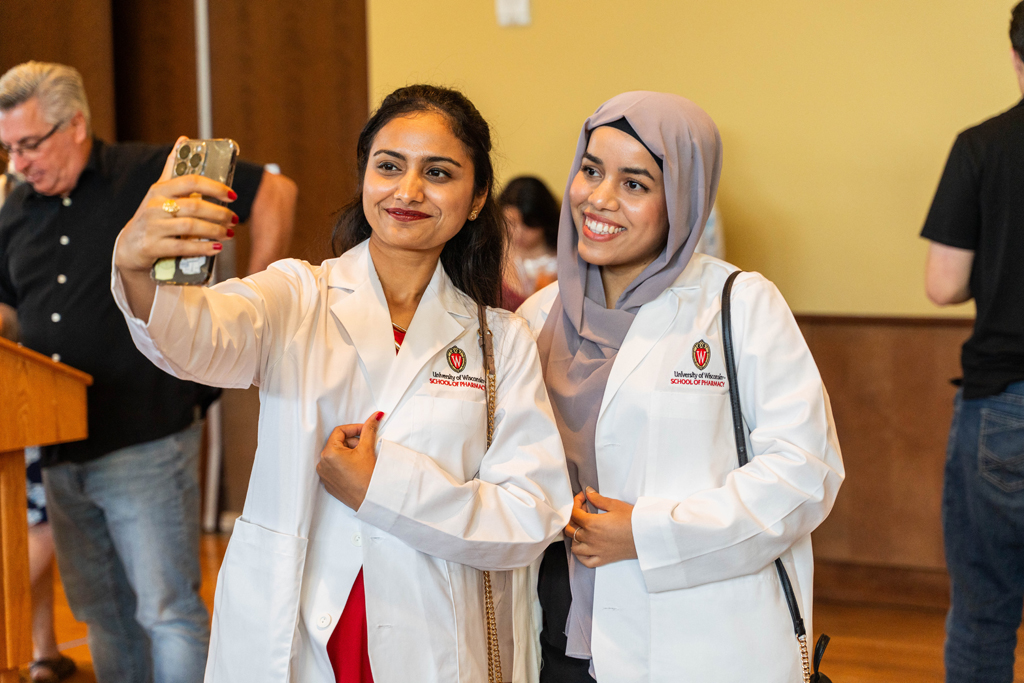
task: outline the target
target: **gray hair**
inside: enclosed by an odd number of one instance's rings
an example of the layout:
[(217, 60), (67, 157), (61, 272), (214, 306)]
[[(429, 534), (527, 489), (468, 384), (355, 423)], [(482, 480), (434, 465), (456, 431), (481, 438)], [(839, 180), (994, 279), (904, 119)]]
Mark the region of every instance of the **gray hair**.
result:
[(82, 77), (76, 69), (62, 64), (30, 61), (11, 68), (0, 79), (0, 112), (6, 112), (24, 103), (33, 97), (37, 97), (44, 120), (52, 125), (69, 121), (77, 112), (81, 112), (85, 118), (87, 129), (91, 133), (91, 117)]

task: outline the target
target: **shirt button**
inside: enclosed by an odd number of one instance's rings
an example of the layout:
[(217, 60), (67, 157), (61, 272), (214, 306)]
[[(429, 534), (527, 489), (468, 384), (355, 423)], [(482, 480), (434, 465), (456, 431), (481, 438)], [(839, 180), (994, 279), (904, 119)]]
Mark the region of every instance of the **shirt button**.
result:
[(323, 614), (318, 618), (317, 623), (317, 629), (323, 630), (329, 627), (331, 623), (332, 619), (330, 614)]
[(358, 533), (357, 533), (353, 535), (352, 540), (352, 544), (355, 546), (361, 546), (362, 544), (362, 539), (360, 534)]
[(56, 323), (60, 321), (61, 320), (61, 316), (60, 314), (55, 312), (51, 316), (51, 318), (52, 322)]
[(60, 354), (56, 353), (53, 353), (51, 357), (54, 362), (60, 362), (61, 358)]
[(57, 282), (60, 284), (65, 284), (67, 280), (66, 275), (60, 273), (57, 277)]
[(68, 237), (69, 236), (63, 235), (59, 238), (59, 243), (62, 245), (68, 245), (70, 241)]
[(62, 202), (63, 206), (67, 207), (71, 205), (72, 201), (70, 197), (63, 197)]

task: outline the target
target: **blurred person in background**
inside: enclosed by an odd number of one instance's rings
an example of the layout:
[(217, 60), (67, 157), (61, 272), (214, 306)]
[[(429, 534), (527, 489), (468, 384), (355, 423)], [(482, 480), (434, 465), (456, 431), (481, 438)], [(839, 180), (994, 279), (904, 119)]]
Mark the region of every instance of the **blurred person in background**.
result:
[(719, 211), (716, 204), (712, 208), (707, 220), (707, 224), (703, 233), (695, 248), (695, 252), (705, 254), (725, 261), (725, 243), (722, 223)]
[[(28, 61), (0, 76), (0, 144), (25, 181), (11, 193), (0, 212), (0, 303), (16, 310), (19, 340), (27, 347), (91, 374), (95, 382), (87, 389), (88, 439), (40, 448), (48, 518), (64, 588), (74, 616), (86, 624), (94, 668), (99, 683), (193, 683), (202, 679), (209, 639), (208, 613), (200, 597), (198, 460), (203, 412), (218, 390), (173, 378), (156, 368), (136, 349), (108, 286), (115, 239), (162, 170), (171, 145), (109, 144), (93, 137), (88, 102), (80, 74), (70, 66)], [(251, 217), (254, 269), (284, 256), (294, 221), (296, 189), (291, 180), (241, 160), (236, 168), (234, 209), (242, 223)]]
[(526, 298), (556, 280), (556, 248), (560, 205), (546, 186), (538, 177), (522, 176), (514, 179), (507, 184), (498, 199), (510, 231), (510, 245), (503, 287), (503, 296), (505, 307), (514, 311)]
[[(1015, 650), (1024, 604), (1024, 319), (1024, 99), (1009, 110), (960, 133), (951, 150), (921, 235), (929, 241), (925, 281), (928, 299), (941, 306), (975, 300), (976, 310), (973, 333), (962, 349), (963, 383), (957, 392), (947, 448), (943, 498), (943, 524), (946, 560), (951, 582), (951, 602), (946, 624), (945, 667), (949, 683), (1008, 683), (1014, 679)], [(1010, 54), (1020, 90), (1024, 95), (1024, 2), (1012, 9)]]

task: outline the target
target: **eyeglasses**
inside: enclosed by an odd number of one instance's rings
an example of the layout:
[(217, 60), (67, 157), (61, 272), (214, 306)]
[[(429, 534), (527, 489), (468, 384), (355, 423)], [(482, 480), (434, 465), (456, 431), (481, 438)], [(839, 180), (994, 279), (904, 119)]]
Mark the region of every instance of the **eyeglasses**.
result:
[(44, 135), (32, 142), (25, 142), (11, 146), (4, 145), (0, 145), (3, 150), (9, 157), (13, 157), (15, 154), (23, 156), (35, 153), (42, 144), (57, 132), (64, 122), (63, 121), (56, 124)]

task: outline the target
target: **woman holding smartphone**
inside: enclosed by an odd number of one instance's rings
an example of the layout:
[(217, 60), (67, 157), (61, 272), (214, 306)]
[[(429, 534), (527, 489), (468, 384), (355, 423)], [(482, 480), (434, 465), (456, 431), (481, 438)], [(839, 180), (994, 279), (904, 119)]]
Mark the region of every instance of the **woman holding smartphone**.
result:
[[(489, 127), (472, 104), (456, 90), (412, 85), (389, 95), (362, 131), (357, 148), (360, 191), (338, 220), (333, 241), (340, 256), (317, 266), (294, 260), (279, 261), (263, 273), (205, 288), (154, 285), (148, 270), (162, 256), (214, 254), (233, 223), (231, 209), (188, 197), (191, 191), (229, 202), (230, 188), (196, 176), (160, 180), (118, 239), (112, 287), (141, 351), (175, 376), (225, 387), (260, 386), (259, 443), (242, 518), (237, 521), (218, 580), (207, 681), (469, 682), (488, 680), (488, 647), (482, 570), (511, 570), (531, 563), (564, 527), (572, 504), (563, 453), (544, 388), (536, 348), (526, 325), (511, 315), (487, 308), (496, 372), (493, 439), (489, 448), (487, 390), (478, 305), (498, 304), (506, 232), (492, 195)], [(501, 652), (505, 680), (535, 680), (537, 655), (528, 637)], [(526, 572), (517, 572), (505, 602), (515, 634), (532, 632)], [(208, 238), (213, 242), (179, 240), (180, 235)]]
[(721, 139), (711, 117), (690, 101), (667, 93), (635, 92), (617, 96), (600, 107), (583, 125), (562, 206), (558, 250), (558, 281), (530, 298), (520, 310), (537, 334), (545, 378), (563, 440), (576, 499), (564, 546), (557, 543), (544, 554), (538, 589), (544, 613), (542, 681), (620, 683), (635, 681), (755, 681), (779, 683), (801, 680), (801, 654), (774, 560), (782, 557), (810, 633), (812, 561), (809, 533), (828, 515), (844, 473), (828, 399), (812, 357), (780, 292), (759, 273), (741, 273), (732, 291), (732, 327), (744, 429), (751, 460), (739, 468), (721, 330), (722, 290), (735, 266), (693, 252), (715, 199), (722, 161)]

